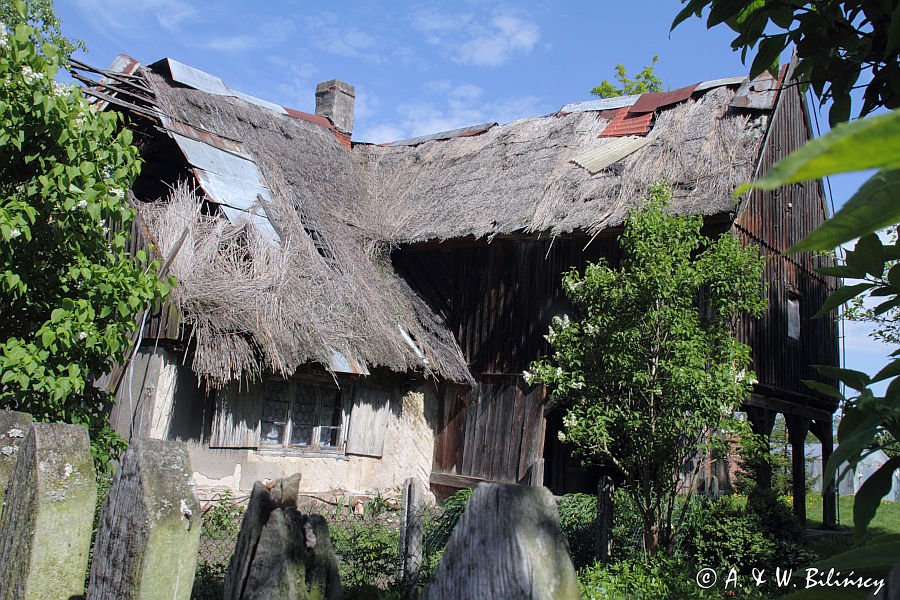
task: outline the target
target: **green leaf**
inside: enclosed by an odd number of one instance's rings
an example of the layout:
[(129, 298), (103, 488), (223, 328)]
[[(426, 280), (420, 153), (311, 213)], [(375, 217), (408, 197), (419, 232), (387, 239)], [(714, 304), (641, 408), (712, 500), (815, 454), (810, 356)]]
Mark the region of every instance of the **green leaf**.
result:
[(848, 461), (855, 455), (869, 446), (872, 442), (882, 420), (881, 416), (876, 414), (868, 416), (846, 439), (842, 440), (829, 459), (823, 473), (823, 485), (827, 486), (834, 480), (836, 471), (843, 463)]
[(806, 380), (801, 380), (803, 384), (810, 388), (823, 394), (841, 401), (845, 400), (845, 397), (834, 387), (818, 381), (805, 379)]
[(784, 49), (786, 44), (786, 35), (783, 34), (766, 38), (760, 42), (758, 52), (751, 66), (749, 78), (754, 78), (763, 72), (767, 70), (771, 72), (777, 72), (778, 60), (781, 53)]
[(854, 389), (861, 392), (871, 383), (870, 377), (865, 373), (857, 370), (834, 367), (829, 365), (812, 365), (821, 375), (839, 380)]
[(845, 286), (837, 288), (826, 300), (824, 304), (814, 316), (813, 318), (819, 318), (863, 292), (873, 287), (875, 284), (867, 283), (862, 283), (851, 286)]
[(876, 233), (870, 233), (860, 238), (853, 251), (847, 253), (847, 264), (860, 269), (876, 277), (882, 276), (884, 272), (884, 258), (883, 245)]
[(893, 360), (884, 367), (872, 378), (871, 382), (873, 383), (888, 379), (895, 376), (900, 375), (900, 360)]
[(821, 267), (815, 270), (821, 274), (835, 277), (839, 277), (851, 279), (862, 279), (865, 275), (865, 271), (846, 265), (835, 265), (837, 266)]
[(891, 299), (881, 303), (874, 308), (873, 313), (875, 316), (879, 316), (899, 306), (900, 306), (900, 296), (896, 296)]
[(815, 179), (839, 173), (871, 169), (900, 169), (900, 109), (891, 112), (838, 125), (825, 135), (812, 140), (776, 164), (764, 178), (741, 186), (735, 192), (735, 197), (739, 196), (749, 189), (760, 189), (771, 190), (786, 184)]
[(844, 205), (834, 216), (790, 249), (787, 253), (818, 250), (830, 250), (839, 245), (856, 237), (879, 230), (900, 221), (900, 204), (897, 200), (900, 196), (900, 168), (887, 171), (881, 171), (872, 176)]
[(874, 517), (881, 500), (890, 490), (892, 486), (893, 473), (900, 465), (900, 457), (894, 457), (887, 461), (874, 473), (867, 478), (857, 492), (854, 501), (853, 509), (854, 517), (854, 523), (857, 535), (864, 534), (869, 524)]

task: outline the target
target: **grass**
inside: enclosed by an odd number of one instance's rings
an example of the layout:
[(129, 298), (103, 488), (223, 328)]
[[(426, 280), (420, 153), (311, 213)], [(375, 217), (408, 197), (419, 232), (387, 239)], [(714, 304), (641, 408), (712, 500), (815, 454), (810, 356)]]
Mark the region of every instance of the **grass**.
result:
[[(870, 534), (877, 535), (892, 533), (900, 533), (900, 502), (882, 501), (873, 520), (870, 524), (868, 529)], [(807, 528), (820, 528), (822, 524), (822, 495), (812, 491), (807, 497)], [(838, 512), (840, 521), (839, 529), (845, 529), (852, 530), (854, 526), (853, 513), (853, 496), (842, 496), (839, 500)]]

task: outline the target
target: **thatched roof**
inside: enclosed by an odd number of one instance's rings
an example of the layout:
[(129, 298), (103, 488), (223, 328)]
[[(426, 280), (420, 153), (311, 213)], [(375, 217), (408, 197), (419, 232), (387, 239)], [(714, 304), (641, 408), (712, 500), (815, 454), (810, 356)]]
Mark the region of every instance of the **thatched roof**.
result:
[[(459, 347), (444, 323), (392, 268), (390, 250), (400, 244), (468, 237), (482, 238), (515, 232), (592, 233), (623, 223), (628, 207), (642, 201), (650, 184), (667, 178), (675, 191), (674, 209), (681, 213), (716, 215), (733, 210), (732, 189), (750, 177), (758, 155), (760, 127), (730, 107), (734, 87), (714, 87), (658, 112), (645, 146), (594, 173), (572, 161), (619, 138), (598, 137), (612, 118), (610, 111), (579, 110), (468, 131), (465, 137), (439, 136), (394, 146), (353, 145), (350, 151), (327, 122), (233, 93), (210, 93), (173, 82), (168, 75), (145, 68), (139, 71), (154, 94), (153, 103), (165, 130), (193, 128), (197, 139), (256, 165), (263, 202), (241, 212), (223, 205), (231, 222), (201, 209), (203, 191), (180, 186), (161, 202), (146, 202), (141, 211), (163, 255), (170, 253), (186, 226), (189, 235), (171, 268), (181, 282), (173, 297), (195, 338), (194, 370), (213, 385), (269, 371), (289, 374), (304, 364), (317, 363), (330, 369), (360, 372), (379, 366), (400, 372), (424, 370), (455, 381), (473, 381)], [(251, 215), (258, 227), (235, 221), (234, 214)], [(204, 184), (210, 201), (215, 194)]]
[(760, 131), (748, 126), (748, 114), (737, 114), (728, 107), (735, 90), (723, 86), (659, 113), (646, 146), (595, 175), (573, 162), (576, 157), (619, 138), (598, 138), (610, 120), (597, 111), (584, 111), (523, 120), (492, 128), (478, 136), (428, 142), (415, 147), (395, 146), (356, 146), (353, 155), (363, 165), (371, 204), (366, 213), (384, 226), (379, 235), (394, 242), (414, 242), (470, 236), (485, 237), (522, 231), (558, 234), (581, 230), (591, 233), (623, 223), (628, 208), (646, 198), (649, 185), (667, 178), (674, 190), (673, 208), (677, 213), (712, 215), (728, 212), (734, 208), (731, 191), (751, 177), (758, 153)]

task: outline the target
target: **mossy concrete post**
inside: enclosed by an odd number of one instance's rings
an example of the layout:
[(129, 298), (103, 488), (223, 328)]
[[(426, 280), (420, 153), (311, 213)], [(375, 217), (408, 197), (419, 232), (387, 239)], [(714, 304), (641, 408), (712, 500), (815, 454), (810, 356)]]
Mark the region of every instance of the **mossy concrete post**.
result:
[(296, 507), (300, 479), (298, 475), (268, 483), (255, 482), (248, 507), (243, 517), (235, 551), (230, 561), (225, 582), (225, 600), (339, 600), (345, 596), (339, 578), (337, 560), (332, 547), (327, 522), (319, 515), (302, 515)]
[(191, 476), (192, 471), (186, 447), (183, 443), (162, 440), (140, 439), (132, 442), (113, 481), (102, 507), (99, 529), (95, 545), (86, 600), (189, 600), (196, 568), (200, 531), (200, 513)]
[(432, 580), (420, 596), (420, 600), (447, 600), (463, 598), (514, 598), (524, 600), (576, 600), (580, 598), (580, 590), (566, 540), (561, 530), (557, 506), (550, 491), (543, 487), (481, 483), (475, 490), (451, 536)]
[(0, 509), (2, 509), (5, 492), (17, 459), (19, 448), (22, 444), (32, 422), (31, 414), (7, 410), (0, 410)]
[(401, 510), (400, 537), (400, 555), (401, 577), (407, 585), (414, 585), (418, 581), (423, 561), (424, 549), (424, 496), (421, 484), (417, 478), (409, 478), (404, 481), (403, 492), (403, 500)]
[(0, 600), (26, 600), (67, 599), (84, 594), (84, 574), (87, 568), (97, 491), (87, 430), (81, 426), (39, 423), (30, 425), (19, 449), (0, 520)]

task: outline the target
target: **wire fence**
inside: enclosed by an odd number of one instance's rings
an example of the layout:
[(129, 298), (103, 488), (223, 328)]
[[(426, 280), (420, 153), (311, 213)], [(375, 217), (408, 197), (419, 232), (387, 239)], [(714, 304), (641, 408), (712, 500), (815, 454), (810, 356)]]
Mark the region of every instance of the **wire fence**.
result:
[[(331, 541), (337, 557), (342, 585), (353, 595), (372, 598), (385, 597), (397, 598), (412, 597), (432, 576), (452, 530), (464, 508), (471, 491), (466, 490), (437, 506), (426, 503), (405, 507), (401, 503), (378, 496), (352, 503), (311, 503), (300, 508), (305, 512), (317, 512), (328, 520)], [(226, 492), (209, 503), (203, 513), (197, 568), (192, 595), (193, 600), (220, 600), (224, 594), (224, 583), (229, 561), (236, 547), (244, 507)], [(420, 531), (420, 537), (404, 544), (405, 553), (400, 551), (403, 527), (408, 531)]]

